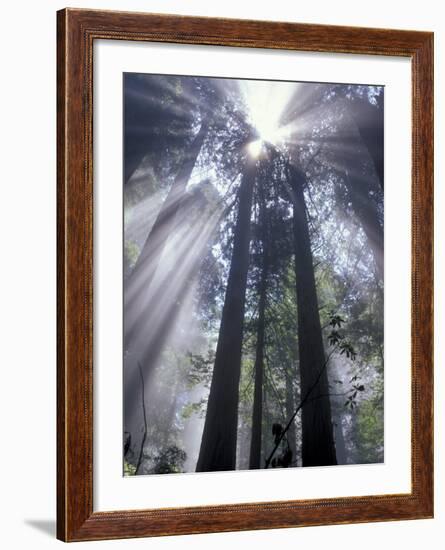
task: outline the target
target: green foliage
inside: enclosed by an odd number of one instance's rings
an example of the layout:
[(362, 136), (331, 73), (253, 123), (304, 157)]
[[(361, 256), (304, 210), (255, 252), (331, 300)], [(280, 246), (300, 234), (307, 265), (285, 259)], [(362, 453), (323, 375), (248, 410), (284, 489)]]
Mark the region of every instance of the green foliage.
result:
[(333, 312), (331, 315), (331, 318), (329, 322), (329, 325), (333, 327), (334, 330), (336, 327), (341, 328), (341, 326), (345, 321), (341, 316)]
[(188, 387), (191, 388), (198, 384), (202, 384), (206, 386), (209, 386), (211, 379), (215, 357), (215, 352), (211, 349), (209, 349), (206, 355), (192, 353), (188, 351), (187, 355), (191, 366), (186, 374), (186, 382)]
[(136, 470), (136, 466), (124, 460), (124, 476), (130, 476), (134, 475)]
[(161, 451), (152, 458), (153, 465), (149, 473), (159, 474), (172, 473), (180, 473), (187, 456), (184, 450), (175, 445), (173, 445)]
[(347, 358), (351, 358), (349, 359), (354, 360), (356, 359), (356, 353), (351, 343), (343, 341), (339, 343), (338, 348), (340, 352), (341, 355), (345, 354)]
[(162, 181), (156, 177), (154, 170), (150, 165), (148, 159), (143, 163), (144, 167), (139, 168), (144, 171), (144, 177), (136, 177), (137, 173), (124, 188), (124, 211), (125, 223), (128, 224), (131, 220), (133, 212), (133, 208), (162, 189)]
[(293, 455), (292, 451), (286, 441), (284, 447), (281, 452), (281, 453), (274, 457), (271, 462), (271, 468), (287, 468), (291, 465), (292, 461)]
[(293, 453), (290, 447), (289, 441), (285, 432), (285, 428), (279, 423), (274, 423), (272, 426), (272, 433), (274, 440), (275, 445), (280, 444), (279, 450), (273, 458), (270, 464), (272, 468), (286, 468), (290, 466), (292, 462)]
[(345, 335), (339, 332), (335, 327), (341, 328), (341, 326), (345, 321), (338, 314), (332, 313), (329, 323), (330, 326), (333, 327), (331, 331), (328, 335), (328, 339), (329, 345), (335, 348), (339, 351), (340, 355), (345, 355), (348, 359), (355, 360), (357, 355), (351, 342), (345, 340)]
[(183, 88), (182, 81), (179, 79), (178, 79), (175, 84), (175, 91), (176, 99), (178, 100), (183, 93)]
[(197, 414), (202, 417), (205, 412), (205, 407), (207, 403), (206, 399), (202, 399), (197, 402), (192, 402), (188, 403), (182, 408), (181, 415), (184, 420), (189, 419), (192, 415)]
[(357, 410), (355, 428), (357, 452), (357, 461), (361, 463), (374, 463), (382, 461), (384, 452), (383, 445), (384, 430), (382, 401), (378, 398), (365, 400)]
[(140, 252), (139, 246), (134, 242), (126, 239), (124, 245), (124, 274), (128, 274), (134, 266), (139, 256)]

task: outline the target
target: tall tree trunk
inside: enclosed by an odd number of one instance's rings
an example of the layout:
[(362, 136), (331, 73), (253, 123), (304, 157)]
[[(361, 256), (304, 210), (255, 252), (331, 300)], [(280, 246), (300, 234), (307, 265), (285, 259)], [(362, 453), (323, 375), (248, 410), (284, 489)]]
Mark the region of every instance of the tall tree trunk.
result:
[(257, 327), (256, 352), (254, 368), (255, 377), (254, 386), (254, 397), (252, 419), (252, 429), (249, 464), (249, 469), (259, 469), (261, 466), (261, 456), (263, 397), (264, 359), (265, 323), (266, 297), (269, 263), (269, 254), (266, 206), (264, 194), (264, 190), (259, 185), (260, 209), (260, 219), (259, 217), (262, 246), (262, 260), (261, 277), (259, 287), (259, 295)]
[(301, 394), (303, 398), (312, 389), (311, 398), (304, 406), (302, 410), (302, 454), (303, 466), (312, 466), (335, 465), (336, 459), (331, 412), (327, 374), (325, 367), (326, 360), (323, 343), (319, 314), (312, 255), (303, 188), (305, 180), (304, 174), (289, 164), (289, 176), (293, 205), (293, 224), (295, 256), (296, 291), (298, 314), (298, 331), (299, 357), (301, 384)]
[(383, 191), (384, 185), (384, 104), (383, 91), (376, 97), (377, 105), (372, 105), (366, 97), (362, 99), (357, 99), (353, 102), (348, 101), (351, 113), (361, 138), (366, 147), (373, 162), (375, 170), (379, 180), (380, 185)]
[(340, 412), (336, 417), (334, 424), (334, 429), (335, 443), (337, 459), (338, 464), (343, 465), (347, 463), (347, 455), (342, 425), (342, 416)]
[(384, 241), (383, 228), (379, 221), (376, 204), (369, 195), (367, 182), (365, 178), (358, 176), (352, 178), (346, 170), (345, 175), (345, 180), (352, 207), (364, 231), (373, 254), (377, 272), (379, 278), (383, 282), (384, 274)]
[(124, 301), (124, 343), (125, 349), (129, 349), (137, 331), (144, 330), (147, 323), (141, 323), (139, 312), (146, 310), (140, 302), (146, 300), (151, 295), (148, 291), (157, 270), (168, 240), (174, 229), (176, 216), (184, 196), (187, 185), (199, 154), (208, 129), (207, 123), (203, 122), (199, 131), (195, 138), (173, 183), (151, 229), (140, 254), (125, 286)]
[(241, 470), (245, 470), (249, 469), (249, 454), (250, 446), (251, 426), (246, 422), (242, 422), (239, 427), (238, 431), (237, 444), (237, 462), (236, 460), (237, 469)]
[[(263, 407), (264, 429), (264, 434), (271, 434), (272, 426), (275, 420), (272, 416), (270, 412), (269, 405), (269, 398), (266, 384), (263, 388)], [(269, 449), (269, 441), (267, 437), (263, 437), (262, 440), (262, 455), (265, 457)]]
[(208, 401), (206, 416), (198, 461), (196, 471), (212, 471), (233, 470), (236, 466), (236, 449), (239, 391), (246, 287), (249, 262), (250, 232), (250, 222), (255, 171), (255, 161), (248, 157), (239, 192), (239, 200), (238, 215), (234, 234), (233, 251), (221, 321), (212, 380)]
[[(286, 400), (285, 404), (286, 412), (286, 417), (287, 419), (291, 418), (295, 411), (296, 406), (295, 401), (294, 389), (293, 385), (294, 369), (292, 364), (290, 368), (286, 368), (285, 373), (285, 384)], [(289, 428), (287, 434), (287, 438), (294, 462), (295, 462), (297, 455), (296, 436), (295, 419)]]

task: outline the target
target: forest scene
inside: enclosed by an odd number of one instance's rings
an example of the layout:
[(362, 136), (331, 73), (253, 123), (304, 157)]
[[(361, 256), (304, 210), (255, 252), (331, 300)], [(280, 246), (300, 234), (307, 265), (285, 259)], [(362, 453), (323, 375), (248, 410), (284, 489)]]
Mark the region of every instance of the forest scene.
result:
[(384, 189), (384, 87), (375, 85), (272, 81), (127, 73), (123, 75), (124, 172), (123, 177), (124, 234), (123, 239), (123, 470), (124, 476), (380, 463), (384, 460), (384, 254), (383, 245)]

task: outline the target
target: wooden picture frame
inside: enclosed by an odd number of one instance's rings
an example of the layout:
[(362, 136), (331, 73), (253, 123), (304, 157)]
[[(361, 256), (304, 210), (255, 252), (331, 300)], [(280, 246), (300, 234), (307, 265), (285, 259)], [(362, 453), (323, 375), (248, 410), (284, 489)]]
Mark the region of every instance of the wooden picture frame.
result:
[[(66, 541), (74, 541), (305, 526), (425, 518), (433, 517), (433, 161), (433, 34), (426, 32), (329, 26), (302, 24), (69, 9), (57, 13), (57, 72), (58, 213), (57, 232), (58, 305), (57, 506), (57, 538)], [(331, 52), (406, 57), (412, 61), (412, 324), (411, 356), (412, 360), (411, 493), (398, 494), (178, 508), (93, 512), (93, 177), (92, 146), (93, 96), (93, 42), (98, 39), (265, 48), (313, 52)]]

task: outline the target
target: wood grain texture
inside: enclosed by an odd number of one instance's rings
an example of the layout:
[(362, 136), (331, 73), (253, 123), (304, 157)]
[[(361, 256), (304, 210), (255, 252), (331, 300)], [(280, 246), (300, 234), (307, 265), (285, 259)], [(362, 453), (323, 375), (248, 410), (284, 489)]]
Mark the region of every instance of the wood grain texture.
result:
[[(433, 516), (433, 150), (433, 34), (424, 32), (175, 16), (68, 9), (57, 12), (57, 82), (58, 213), (57, 220), (58, 319), (57, 490), (57, 537), (64, 541), (104, 539), (331, 524), (425, 518)], [(410, 57), (412, 64), (412, 467), (412, 491), (408, 494), (260, 503), (116, 512), (93, 512), (93, 478), (92, 463), (93, 441), (93, 240), (92, 91), (93, 41), (99, 39), (109, 39), (215, 45)]]

